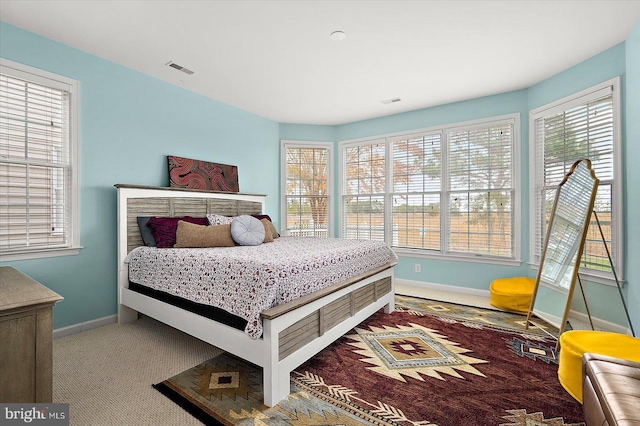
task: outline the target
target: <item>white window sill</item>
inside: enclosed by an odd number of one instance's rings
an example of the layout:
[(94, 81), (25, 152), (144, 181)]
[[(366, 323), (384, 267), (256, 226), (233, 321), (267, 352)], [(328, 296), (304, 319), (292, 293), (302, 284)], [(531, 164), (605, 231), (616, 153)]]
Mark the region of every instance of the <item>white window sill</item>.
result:
[(474, 263), (508, 266), (519, 266), (522, 264), (522, 260), (502, 258), (493, 256), (473, 255), (449, 254), (444, 254), (437, 252), (419, 249), (414, 249), (391, 247), (399, 257), (408, 257), (430, 259), (435, 260)]
[(81, 246), (77, 246), (75, 247), (56, 248), (48, 249), (44, 249), (7, 253), (4, 252), (0, 254), (0, 261), (5, 262), (10, 261), (34, 259), (55, 257), (77, 255), (83, 247)]

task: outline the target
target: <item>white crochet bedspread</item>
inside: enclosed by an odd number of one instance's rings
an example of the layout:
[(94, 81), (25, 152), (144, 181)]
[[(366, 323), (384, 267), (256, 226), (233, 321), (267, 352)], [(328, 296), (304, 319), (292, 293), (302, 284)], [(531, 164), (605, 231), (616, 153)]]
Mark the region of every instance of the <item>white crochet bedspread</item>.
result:
[(281, 237), (271, 242), (256, 246), (242, 246), (199, 249), (138, 247), (129, 254), (129, 280), (136, 283), (199, 303), (219, 307), (248, 321), (245, 331), (254, 340), (262, 335), (261, 312), (276, 305), (290, 301), (380, 266), (397, 261), (397, 257), (386, 243), (378, 241), (291, 237)]

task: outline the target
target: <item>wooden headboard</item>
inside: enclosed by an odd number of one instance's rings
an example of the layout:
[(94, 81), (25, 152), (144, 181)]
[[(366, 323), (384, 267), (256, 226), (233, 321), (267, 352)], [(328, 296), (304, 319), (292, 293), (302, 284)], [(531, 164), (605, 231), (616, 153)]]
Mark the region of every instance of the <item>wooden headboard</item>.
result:
[(200, 217), (213, 213), (222, 215), (233, 216), (245, 214), (261, 214), (264, 210), (265, 195), (209, 191), (200, 191), (177, 188), (115, 184), (118, 191), (118, 257), (121, 269), (125, 257), (133, 249), (143, 244), (137, 221), (137, 216), (163, 216), (167, 217), (186, 216), (195, 216)]

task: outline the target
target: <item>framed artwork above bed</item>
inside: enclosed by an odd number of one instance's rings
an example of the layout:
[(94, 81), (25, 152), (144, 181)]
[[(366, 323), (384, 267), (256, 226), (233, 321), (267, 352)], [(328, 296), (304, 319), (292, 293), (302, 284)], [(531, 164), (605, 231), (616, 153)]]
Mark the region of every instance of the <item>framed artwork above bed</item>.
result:
[(169, 175), (170, 187), (174, 187), (201, 190), (209, 190), (229, 192), (239, 192), (238, 171), (237, 166), (223, 164), (174, 156), (168, 156)]

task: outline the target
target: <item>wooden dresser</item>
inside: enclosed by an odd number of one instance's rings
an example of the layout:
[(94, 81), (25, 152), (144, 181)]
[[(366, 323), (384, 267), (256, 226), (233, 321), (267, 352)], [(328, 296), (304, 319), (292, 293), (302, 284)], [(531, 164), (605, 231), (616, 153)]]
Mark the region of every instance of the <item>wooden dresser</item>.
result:
[(52, 403), (53, 346), (52, 348), (52, 309), (54, 304), (63, 298), (12, 267), (0, 267), (0, 403)]

